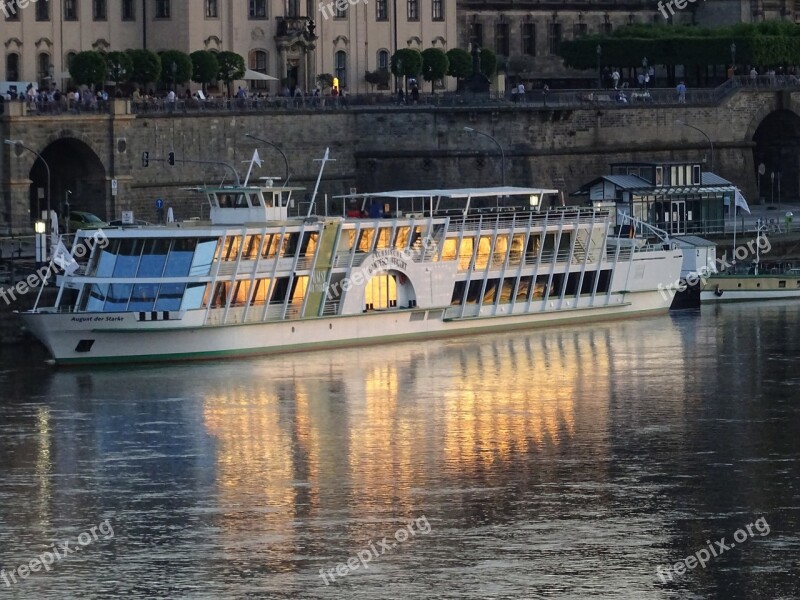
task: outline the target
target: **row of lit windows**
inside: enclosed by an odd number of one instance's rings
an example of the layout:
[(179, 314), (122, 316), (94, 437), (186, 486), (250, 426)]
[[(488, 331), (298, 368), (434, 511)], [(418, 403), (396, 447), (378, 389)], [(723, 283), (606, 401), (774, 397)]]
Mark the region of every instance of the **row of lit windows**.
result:
[(563, 291), (564, 297), (589, 296), (593, 293), (604, 294), (609, 291), (612, 270), (588, 271), (583, 275), (579, 272), (552, 274), (552, 280), (550, 275), (528, 276), (520, 278), (518, 286), (516, 277), (498, 278), (473, 280), (469, 282), (461, 281), (455, 284), (451, 302), (452, 305), (470, 304), (506, 304), (512, 302), (545, 301), (549, 298), (560, 298)]
[(248, 298), (250, 306), (263, 306), (269, 304), (283, 304), (288, 300), (293, 305), (301, 304), (308, 290), (308, 276), (298, 276), (293, 278), (289, 277), (278, 277), (274, 281), (268, 278), (258, 279), (252, 282), (248, 280), (217, 282), (210, 300), (210, 308), (225, 308), (230, 300), (230, 307), (240, 307), (248, 305)]

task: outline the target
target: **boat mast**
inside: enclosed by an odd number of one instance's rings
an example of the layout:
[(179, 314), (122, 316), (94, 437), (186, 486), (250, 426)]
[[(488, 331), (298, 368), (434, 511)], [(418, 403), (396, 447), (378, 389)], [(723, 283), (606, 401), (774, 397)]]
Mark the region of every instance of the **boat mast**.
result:
[(315, 161), (321, 161), (320, 171), (319, 171), (314, 190), (310, 203), (307, 215), (307, 217), (311, 217), (321, 179), (326, 163), (335, 161), (335, 159), (329, 159), (329, 147), (326, 147), (325, 153), (322, 159), (315, 159)]

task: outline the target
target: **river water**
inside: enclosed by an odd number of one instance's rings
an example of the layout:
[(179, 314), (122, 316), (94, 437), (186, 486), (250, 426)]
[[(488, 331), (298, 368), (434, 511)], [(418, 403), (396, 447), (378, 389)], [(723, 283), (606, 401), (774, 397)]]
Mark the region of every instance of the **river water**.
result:
[(798, 303), (723, 306), (663, 317), (268, 358), (153, 367), (56, 370), (46, 365), (41, 350), (14, 348), (0, 352), (0, 569), (0, 598), (476, 598), (713, 598), (800, 599), (800, 352)]

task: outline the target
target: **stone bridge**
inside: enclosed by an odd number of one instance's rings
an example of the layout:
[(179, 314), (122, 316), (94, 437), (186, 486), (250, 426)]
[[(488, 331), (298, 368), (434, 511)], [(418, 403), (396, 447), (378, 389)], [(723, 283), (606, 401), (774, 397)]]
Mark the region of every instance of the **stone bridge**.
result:
[[(349, 109), (320, 108), (288, 111), (134, 115), (126, 101), (116, 101), (108, 115), (26, 115), (22, 103), (7, 104), (0, 120), (0, 137), (21, 141), (44, 157), (51, 169), (51, 206), (60, 212), (68, 197), (73, 210), (87, 210), (107, 219), (118, 218), (122, 210), (134, 210), (136, 218), (155, 221), (154, 200), (162, 197), (179, 219), (208, 213), (202, 198), (183, 188), (222, 181), (226, 169), (188, 164), (168, 165), (164, 159), (174, 150), (178, 159), (226, 161), (243, 172), (256, 146), (266, 163), (252, 177), (283, 175), (284, 161), (274, 149), (245, 138), (246, 132), (281, 146), (288, 157), (291, 183), (312, 189), (319, 164), (314, 162), (328, 146), (335, 161), (327, 167), (320, 192), (331, 194), (399, 188), (425, 188), (494, 185), (501, 181), (501, 163), (496, 146), (489, 139), (464, 132), (466, 126), (492, 135), (505, 147), (507, 184), (562, 188), (569, 193), (593, 177), (608, 172), (608, 163), (641, 160), (673, 160), (707, 158), (710, 171), (712, 154), (708, 140), (696, 130), (675, 123), (679, 120), (702, 129), (713, 141), (714, 171), (740, 186), (751, 203), (757, 201), (757, 165), (765, 163), (761, 194), (769, 202), (773, 187), (770, 174), (775, 171), (774, 194), (780, 181), (782, 199), (796, 200), (800, 194), (800, 90), (737, 89), (716, 105), (583, 105), (567, 108), (510, 106), (460, 107), (364, 107)], [(43, 163), (34, 154), (12, 146), (0, 145), (0, 234), (30, 232), (35, 213), (47, 205), (47, 176)], [(143, 167), (141, 157), (146, 150), (150, 156), (150, 167)], [(112, 194), (112, 181), (116, 181), (116, 195)]]

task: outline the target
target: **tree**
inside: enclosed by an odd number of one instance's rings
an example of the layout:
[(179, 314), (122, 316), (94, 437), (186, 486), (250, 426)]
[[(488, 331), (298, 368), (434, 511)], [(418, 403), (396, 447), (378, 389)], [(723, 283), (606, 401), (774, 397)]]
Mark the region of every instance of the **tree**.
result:
[(125, 53), (130, 57), (132, 64), (132, 72), (129, 78), (130, 81), (137, 83), (143, 87), (158, 80), (161, 72), (161, 62), (158, 55), (146, 49), (140, 49), (138, 50), (129, 50)]
[(487, 78), (491, 78), (497, 71), (498, 61), (495, 53), (487, 48), (482, 48), (480, 51), (480, 70)]
[(95, 51), (84, 51), (77, 54), (74, 58), (69, 68), (71, 78), (79, 85), (93, 85), (100, 86), (105, 82), (107, 70), (106, 59), (102, 53)]
[(217, 78), (225, 83), (228, 89), (229, 95), (232, 95), (232, 86), (233, 82), (242, 78), (245, 73), (245, 62), (243, 57), (236, 53), (228, 51), (224, 51), (217, 54), (217, 58), (219, 66)]
[(206, 86), (216, 79), (219, 72), (219, 64), (216, 57), (211, 51), (200, 50), (189, 54), (193, 65), (192, 76), (192, 80), (202, 85), (203, 90), (205, 93)]
[(161, 65), (162, 65), (161, 78), (162, 82), (169, 85), (182, 84), (187, 82), (192, 78), (193, 72), (193, 64), (191, 58), (186, 54), (180, 51), (174, 50), (168, 50), (160, 53)]
[(334, 77), (332, 74), (324, 73), (317, 76), (317, 83), (320, 85), (322, 94), (325, 95), (329, 89), (333, 88)]
[(119, 87), (120, 83), (128, 83), (133, 69), (131, 58), (125, 52), (113, 51), (105, 55), (107, 70), (107, 75), (109, 79), (113, 80), (116, 86)]
[(449, 63), (447, 55), (440, 48), (430, 48), (422, 51), (423, 67), (422, 73), (425, 80), (431, 82), (431, 92), (434, 93), (434, 82), (443, 79), (447, 74)]
[(453, 48), (447, 52), (448, 64), (448, 69), (447, 74), (459, 80), (467, 79), (473, 75), (473, 63), (472, 58), (468, 51), (458, 48)]
[(416, 78), (421, 74), (423, 65), (422, 55), (417, 49), (405, 48), (397, 51), (391, 58), (391, 72), (397, 77), (401, 77), (406, 79), (411, 78)]
[(373, 86), (373, 92), (376, 85), (377, 85), (379, 89), (388, 89), (388, 86), (390, 78), (390, 74), (388, 70), (384, 69), (380, 69), (370, 72), (366, 72), (365, 77), (366, 82)]

